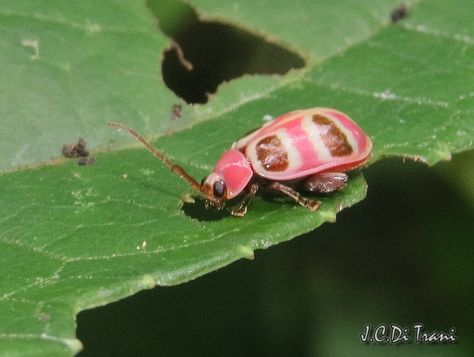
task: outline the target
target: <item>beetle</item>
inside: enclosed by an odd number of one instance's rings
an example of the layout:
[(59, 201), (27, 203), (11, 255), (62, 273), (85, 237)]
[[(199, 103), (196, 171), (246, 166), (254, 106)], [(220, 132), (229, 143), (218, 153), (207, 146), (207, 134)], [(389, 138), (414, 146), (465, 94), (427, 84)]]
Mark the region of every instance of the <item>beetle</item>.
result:
[(236, 204), (229, 210), (232, 215), (241, 217), (246, 214), (248, 206), (258, 190), (263, 188), (272, 191), (282, 193), (312, 211), (318, 210), (321, 202), (300, 195), (300, 190), (325, 194), (341, 190), (348, 181), (347, 172), (361, 166), (368, 161), (372, 147), (371, 139), (354, 121), (345, 114), (335, 109), (317, 107), (309, 109), (296, 110), (277, 117), (234, 143), (230, 150), (226, 151), (217, 162), (212, 172), (200, 183), (195, 179), (182, 167), (173, 163), (134, 130), (120, 123), (108, 123), (110, 127), (126, 130), (146, 147), (154, 156), (162, 161), (168, 168), (190, 184), (196, 191), (201, 193), (206, 199), (206, 208), (212, 207), (222, 210), (228, 202)]

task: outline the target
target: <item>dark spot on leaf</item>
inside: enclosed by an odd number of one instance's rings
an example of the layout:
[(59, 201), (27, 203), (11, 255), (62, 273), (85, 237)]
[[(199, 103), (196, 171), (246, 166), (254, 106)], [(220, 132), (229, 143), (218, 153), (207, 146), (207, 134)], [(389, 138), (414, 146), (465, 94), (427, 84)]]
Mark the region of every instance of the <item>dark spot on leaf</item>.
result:
[(395, 9), (391, 12), (391, 19), (392, 23), (394, 23), (398, 22), (408, 16), (409, 12), (408, 6), (404, 5), (406, 4), (401, 4), (400, 6)]
[(205, 206), (205, 200), (202, 198), (195, 198), (195, 202), (192, 203), (188, 202), (183, 202), (182, 210), (185, 214), (187, 216), (193, 219), (206, 222), (218, 221), (224, 218), (229, 216), (229, 213), (225, 210), (220, 210), (209, 208), (208, 210)]
[(64, 144), (62, 150), (64, 157), (71, 158), (79, 158), (77, 163), (82, 166), (86, 166), (91, 165), (95, 163), (95, 159), (92, 157), (87, 149), (87, 144), (84, 139), (80, 138), (76, 144)]
[(173, 104), (172, 107), (171, 111), (170, 116), (172, 120), (176, 120), (181, 118), (182, 105), (180, 104)]
[(93, 156), (88, 156), (86, 157), (82, 157), (78, 159), (78, 164), (82, 166), (86, 166), (91, 165), (95, 163), (95, 158), (91, 157)]
[(68, 158), (86, 157), (89, 156), (89, 152), (86, 147), (87, 143), (81, 137), (76, 144), (64, 144), (62, 150), (63, 155)]
[(294, 68), (302, 68), (305, 64), (303, 58), (278, 44), (269, 41), (255, 34), (225, 23), (200, 19), (192, 7), (184, 3), (173, 0), (147, 0), (147, 5), (158, 20), (161, 31), (174, 40), (175, 44), (164, 52), (162, 64), (162, 75), (167, 86), (188, 103), (203, 103), (207, 102), (209, 94), (215, 93), (218, 87), (222, 83), (247, 74), (284, 74)]

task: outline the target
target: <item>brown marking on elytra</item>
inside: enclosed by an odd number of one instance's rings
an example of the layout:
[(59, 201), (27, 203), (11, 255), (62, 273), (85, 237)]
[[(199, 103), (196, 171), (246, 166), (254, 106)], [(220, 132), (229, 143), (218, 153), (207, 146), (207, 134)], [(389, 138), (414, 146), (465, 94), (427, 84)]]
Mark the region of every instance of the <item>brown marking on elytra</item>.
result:
[(264, 168), (268, 171), (283, 171), (287, 169), (289, 165), (288, 154), (279, 138), (275, 134), (264, 138), (259, 141), (256, 146), (257, 158), (261, 163)]
[(321, 138), (324, 144), (332, 155), (337, 157), (350, 155), (353, 151), (353, 149), (347, 140), (346, 136), (332, 121), (325, 117), (320, 114), (315, 114), (312, 119), (315, 124), (323, 128)]

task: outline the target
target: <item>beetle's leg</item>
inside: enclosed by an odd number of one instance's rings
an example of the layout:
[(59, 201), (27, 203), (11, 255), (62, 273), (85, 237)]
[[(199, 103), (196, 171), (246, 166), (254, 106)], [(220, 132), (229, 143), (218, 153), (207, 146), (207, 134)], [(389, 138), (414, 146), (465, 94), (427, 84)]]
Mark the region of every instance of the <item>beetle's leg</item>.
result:
[(255, 183), (252, 183), (249, 188), (247, 193), (243, 199), (242, 200), (239, 206), (232, 208), (230, 212), (233, 216), (242, 217), (246, 214), (248, 205), (249, 205), (256, 193), (259, 187), (259, 185)]
[(294, 190), (290, 187), (285, 185), (278, 182), (273, 182), (269, 184), (268, 188), (281, 192), (288, 196), (294, 200), (301, 205), (309, 209), (309, 210), (314, 211), (318, 209), (321, 203), (318, 201), (312, 200), (302, 196), (298, 192)]
[(306, 179), (303, 183), (303, 187), (306, 191), (324, 193), (330, 193), (342, 189), (345, 185), (348, 179), (347, 174), (339, 172), (329, 173), (323, 173), (315, 174)]

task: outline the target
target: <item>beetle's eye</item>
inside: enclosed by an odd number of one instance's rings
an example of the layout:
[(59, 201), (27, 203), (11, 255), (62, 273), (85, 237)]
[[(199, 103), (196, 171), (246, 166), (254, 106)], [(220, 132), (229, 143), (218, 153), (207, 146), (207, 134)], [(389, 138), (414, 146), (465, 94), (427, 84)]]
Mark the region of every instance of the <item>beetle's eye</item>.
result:
[(224, 196), (226, 188), (225, 185), (224, 181), (220, 180), (216, 181), (215, 181), (213, 185), (213, 195), (218, 198), (222, 198)]

